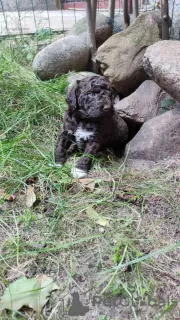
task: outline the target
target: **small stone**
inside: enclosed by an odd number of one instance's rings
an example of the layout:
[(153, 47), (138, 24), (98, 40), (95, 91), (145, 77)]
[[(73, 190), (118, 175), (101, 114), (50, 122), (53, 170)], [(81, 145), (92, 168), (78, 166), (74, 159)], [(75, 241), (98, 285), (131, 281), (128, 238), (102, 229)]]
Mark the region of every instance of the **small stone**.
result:
[(99, 232), (102, 233), (106, 232), (105, 231), (105, 229), (101, 227), (100, 229), (99, 227)]

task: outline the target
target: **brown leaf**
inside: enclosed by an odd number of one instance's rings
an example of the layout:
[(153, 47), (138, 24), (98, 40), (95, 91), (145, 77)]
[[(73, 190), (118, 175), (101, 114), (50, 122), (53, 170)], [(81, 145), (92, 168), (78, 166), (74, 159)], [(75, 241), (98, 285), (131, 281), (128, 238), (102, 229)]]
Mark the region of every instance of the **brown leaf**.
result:
[(26, 204), (28, 208), (32, 207), (32, 206), (36, 200), (36, 196), (34, 192), (34, 185), (32, 184), (31, 186), (30, 184), (27, 188), (26, 195)]
[(79, 183), (83, 186), (85, 190), (93, 192), (100, 182), (104, 181), (106, 182), (110, 182), (113, 180), (110, 178), (97, 179), (90, 178), (86, 178), (88, 179), (73, 179), (72, 182), (75, 183)]
[(29, 265), (34, 262), (34, 258), (31, 259), (26, 261), (22, 263), (17, 266), (11, 266), (10, 269), (7, 270), (6, 277), (6, 281), (7, 279), (10, 283), (11, 282), (15, 280), (20, 277), (20, 276), (25, 275), (26, 272)]
[(15, 200), (16, 198), (16, 196), (12, 194), (13, 195), (8, 195), (8, 198), (7, 196), (6, 200), (11, 202)]
[(102, 180), (106, 182), (110, 182), (114, 180), (111, 178), (103, 178)]
[(90, 179), (73, 179), (73, 182), (78, 183), (78, 182), (83, 186), (84, 186), (86, 190), (93, 192), (97, 183), (95, 180), (96, 179), (92, 179), (88, 178)]
[(84, 186), (85, 186), (86, 189), (92, 192), (93, 192), (97, 183), (96, 183), (94, 179), (79, 179), (79, 182)]
[(14, 201), (16, 197), (16, 196), (12, 194), (13, 195), (8, 195), (5, 190), (6, 189), (1, 189), (0, 192), (0, 200), (3, 199), (5, 199), (7, 201)]
[(36, 177), (30, 177), (26, 180), (26, 184), (30, 185), (31, 183), (31, 185), (37, 182), (38, 178)]
[(139, 199), (139, 196), (138, 198), (136, 194), (126, 193), (117, 192), (116, 195), (116, 200), (119, 200), (125, 202), (135, 203), (140, 201), (141, 200), (142, 200), (141, 196)]

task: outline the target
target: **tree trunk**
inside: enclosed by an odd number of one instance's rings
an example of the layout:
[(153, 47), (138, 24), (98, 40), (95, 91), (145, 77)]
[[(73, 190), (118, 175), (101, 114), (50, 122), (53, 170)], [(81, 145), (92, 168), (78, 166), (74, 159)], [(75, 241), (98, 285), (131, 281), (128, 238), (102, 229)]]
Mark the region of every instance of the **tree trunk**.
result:
[(130, 25), (130, 17), (128, 11), (128, 0), (123, 0), (123, 4), (124, 10), (123, 9), (124, 13), (124, 21), (126, 28)]
[(91, 0), (86, 0), (86, 8), (87, 26), (87, 32), (88, 42), (90, 46), (91, 58), (92, 66), (92, 70), (95, 72), (97, 72), (97, 68), (96, 64), (92, 59), (96, 50), (95, 30), (95, 28), (93, 27), (93, 23), (92, 10)]
[(168, 0), (163, 0), (162, 3), (161, 11), (162, 25), (162, 40), (169, 40), (169, 11)]
[(139, 14), (139, 5), (138, 0), (133, 0), (132, 5), (133, 3), (133, 14), (136, 19)]

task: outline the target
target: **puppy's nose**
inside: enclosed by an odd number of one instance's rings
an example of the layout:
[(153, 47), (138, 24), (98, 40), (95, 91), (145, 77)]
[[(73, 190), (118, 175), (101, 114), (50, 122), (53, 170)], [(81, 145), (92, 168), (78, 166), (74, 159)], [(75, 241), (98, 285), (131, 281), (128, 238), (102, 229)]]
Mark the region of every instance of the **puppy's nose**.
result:
[(103, 109), (105, 110), (103, 111), (108, 111), (109, 107), (108, 105), (105, 105)]

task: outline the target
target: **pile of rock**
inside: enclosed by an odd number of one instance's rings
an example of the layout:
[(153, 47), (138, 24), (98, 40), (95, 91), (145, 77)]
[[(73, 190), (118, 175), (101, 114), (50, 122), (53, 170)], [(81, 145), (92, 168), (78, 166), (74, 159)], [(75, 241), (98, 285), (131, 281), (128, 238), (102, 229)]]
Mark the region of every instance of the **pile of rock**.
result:
[[(66, 73), (70, 71), (86, 71), (89, 69), (90, 53), (90, 48), (87, 35), (87, 25), (86, 18), (83, 18), (76, 23), (68, 33), (66, 37), (60, 39), (55, 41), (51, 44), (47, 46), (38, 53), (35, 58), (33, 62), (33, 69), (39, 78), (43, 80), (48, 80)], [(112, 24), (109, 18), (102, 14), (98, 13), (96, 19), (96, 44), (97, 48), (103, 44), (112, 34)], [(120, 30), (122, 22), (123, 16), (117, 15), (115, 20), (116, 30)]]
[[(161, 22), (157, 15), (150, 13), (146, 13), (140, 15), (130, 27), (110, 37), (112, 31), (107, 18), (102, 16), (97, 19), (98, 27), (96, 35), (96, 40), (99, 47), (96, 54), (95, 59), (100, 68), (102, 73), (109, 81), (112, 86), (125, 97), (115, 104), (115, 110), (126, 122), (129, 128), (129, 142), (126, 148), (126, 156), (130, 159), (138, 159), (158, 161), (169, 156), (174, 156), (180, 152), (180, 41), (161, 41)], [(83, 27), (86, 21), (82, 21), (74, 27), (66, 38), (56, 41), (41, 51), (35, 58), (33, 65), (35, 71), (41, 79), (48, 79), (53, 77), (73, 70), (80, 71), (84, 71), (88, 70), (89, 55), (89, 47), (87, 41), (87, 34)], [(79, 74), (70, 75), (70, 80), (71, 86), (76, 80), (90, 74), (83, 72)]]
[[(139, 159), (155, 161), (166, 158), (170, 155), (175, 155), (176, 153), (180, 153), (180, 105), (167, 93), (152, 80), (147, 80), (132, 94), (118, 102), (115, 106), (116, 111), (128, 124), (132, 139), (126, 147), (126, 155), (131, 159)], [(136, 131), (140, 128), (140, 131)]]
[(138, 159), (158, 161), (169, 156), (174, 156), (180, 152), (180, 58), (180, 41), (161, 41), (161, 21), (157, 16), (151, 13), (146, 13), (138, 17), (133, 25), (122, 32), (114, 35), (103, 44), (98, 50), (96, 56), (96, 60), (100, 67), (103, 73), (108, 79), (113, 87), (126, 96), (126, 97), (115, 105), (116, 110), (127, 123), (129, 127), (131, 140), (126, 148), (126, 156), (130, 159)]
[[(122, 116), (123, 110), (136, 121), (142, 121), (143, 125), (140, 130), (130, 142), (126, 149), (129, 158), (134, 159), (140, 159), (157, 161), (180, 153), (180, 79), (180, 41), (160, 41), (147, 48), (143, 61), (143, 66), (145, 71), (152, 80), (144, 82), (138, 90), (130, 96), (126, 98), (127, 100), (126, 105), (122, 107), (122, 111), (120, 111), (121, 106), (117, 107), (118, 111)], [(126, 107), (128, 100), (133, 101), (128, 111)], [(141, 103), (139, 103), (137, 96), (139, 96)], [(142, 100), (145, 104), (143, 109)], [(164, 101), (164, 110), (162, 109), (163, 103)], [(139, 115), (135, 114), (137, 109)], [(155, 92), (151, 95), (152, 90)], [(145, 102), (146, 96), (147, 98), (147, 102)], [(173, 109), (168, 111), (169, 108)]]

